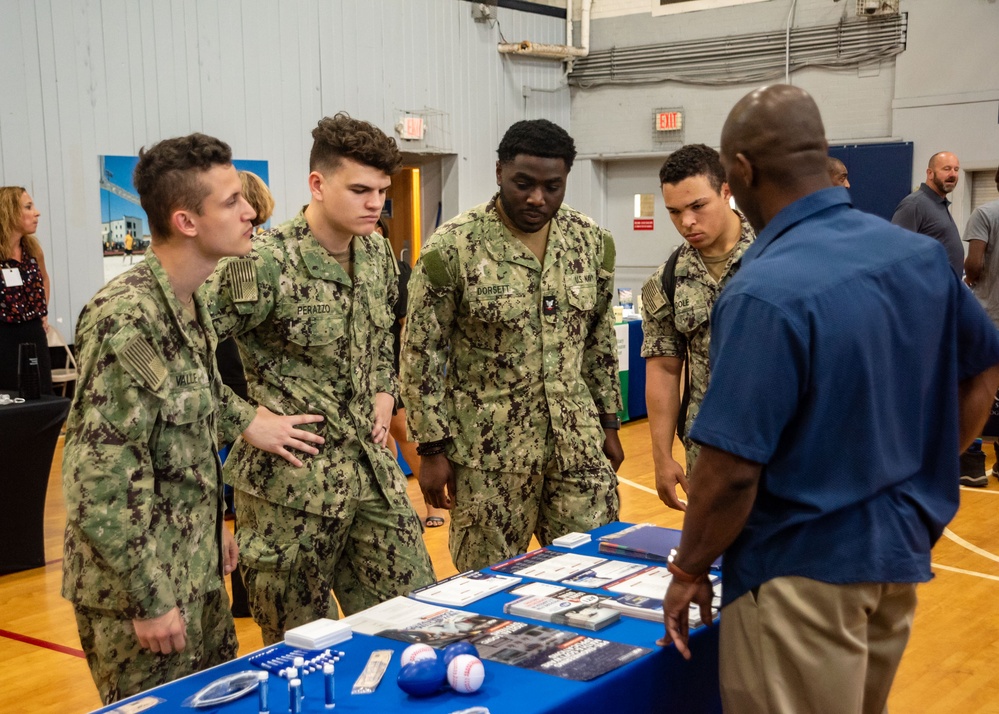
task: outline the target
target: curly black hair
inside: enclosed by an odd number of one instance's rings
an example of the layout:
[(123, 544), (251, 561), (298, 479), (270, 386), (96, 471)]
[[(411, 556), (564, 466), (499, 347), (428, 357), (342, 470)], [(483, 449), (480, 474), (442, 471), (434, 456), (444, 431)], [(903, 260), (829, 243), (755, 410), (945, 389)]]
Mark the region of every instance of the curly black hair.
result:
[(722, 184), (726, 182), (726, 175), (717, 151), (703, 144), (690, 144), (682, 147), (669, 155), (663, 164), (659, 172), (660, 184), (676, 184), (688, 178), (701, 175), (705, 176), (714, 190), (720, 192)]
[(562, 128), (546, 119), (518, 121), (508, 129), (498, 147), (498, 158), (501, 163), (508, 163), (520, 154), (548, 158), (560, 158), (564, 160), (567, 171), (571, 169), (576, 153), (574, 139)]
[(232, 152), (228, 144), (216, 138), (199, 133), (168, 139), (158, 142), (148, 149), (140, 149), (138, 162), (133, 173), (133, 184), (139, 195), (141, 205), (148, 217), (153, 238), (167, 238), (170, 234), (170, 217), (176, 210), (190, 210), (200, 214), (204, 200), (212, 190), (201, 179), (200, 175), (216, 166), (227, 166), (232, 164)]
[(362, 164), (376, 168), (389, 175), (396, 174), (402, 165), (402, 157), (395, 140), (370, 123), (352, 118), (345, 112), (340, 112), (332, 117), (323, 117), (312, 132), (314, 142), (310, 155), (310, 171), (328, 172), (337, 169), (342, 158), (348, 158)]

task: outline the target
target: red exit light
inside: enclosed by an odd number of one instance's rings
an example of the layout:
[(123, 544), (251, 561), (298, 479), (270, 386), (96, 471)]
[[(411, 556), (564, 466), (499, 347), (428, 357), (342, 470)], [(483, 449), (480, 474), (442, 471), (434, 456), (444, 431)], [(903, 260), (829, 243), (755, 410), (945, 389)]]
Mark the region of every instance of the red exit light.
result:
[(661, 112), (656, 114), (656, 127), (657, 131), (674, 131), (682, 128), (682, 113), (677, 111), (671, 112)]

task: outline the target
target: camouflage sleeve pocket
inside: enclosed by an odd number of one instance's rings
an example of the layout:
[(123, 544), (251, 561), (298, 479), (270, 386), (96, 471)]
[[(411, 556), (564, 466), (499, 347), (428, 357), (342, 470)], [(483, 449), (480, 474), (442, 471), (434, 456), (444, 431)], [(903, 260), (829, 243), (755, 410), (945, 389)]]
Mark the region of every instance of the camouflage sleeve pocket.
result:
[(275, 573), (291, 571), (299, 555), (300, 545), (298, 541), (283, 543), (272, 543), (259, 533), (251, 528), (241, 526), (236, 532), (236, 537), (239, 549), (239, 559), (246, 567), (259, 572)]
[(710, 319), (710, 311), (705, 305), (695, 305), (691, 306), (677, 306), (674, 323), (679, 331), (687, 335), (693, 332), (701, 326), (706, 326)]

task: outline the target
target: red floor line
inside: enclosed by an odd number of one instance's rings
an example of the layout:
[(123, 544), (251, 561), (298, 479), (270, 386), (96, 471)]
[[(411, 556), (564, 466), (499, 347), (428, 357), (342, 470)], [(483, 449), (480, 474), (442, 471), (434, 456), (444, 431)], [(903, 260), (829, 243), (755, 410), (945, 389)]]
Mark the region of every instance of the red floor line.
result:
[(0, 637), (5, 637), (9, 639), (36, 646), (49, 649), (58, 652), (82, 658), (86, 658), (83, 650), (72, 648), (4, 630), (0, 628)]
[(55, 559), (47, 561), (45, 562), (45, 566), (60, 562), (64, 559), (60, 557), (60, 558)]

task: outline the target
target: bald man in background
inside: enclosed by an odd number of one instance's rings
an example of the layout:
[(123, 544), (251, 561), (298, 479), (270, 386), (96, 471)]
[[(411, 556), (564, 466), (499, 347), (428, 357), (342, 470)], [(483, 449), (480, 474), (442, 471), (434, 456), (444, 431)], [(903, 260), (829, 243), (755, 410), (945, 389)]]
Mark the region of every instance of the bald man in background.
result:
[[(958, 159), (953, 153), (944, 151), (935, 154), (929, 159), (925, 182), (914, 192), (902, 199), (892, 218), (892, 223), (935, 239), (945, 247), (949, 263), (958, 276), (963, 276), (965, 256), (959, 230), (949, 210), (951, 203), (947, 197), (955, 188), (959, 180), (960, 166)], [(959, 483), (964, 486), (980, 488), (987, 486), (988, 478), (985, 469), (985, 457), (980, 440), (975, 440), (960, 457)]]
[(954, 153), (943, 151), (935, 154), (930, 158), (926, 171), (926, 180), (918, 189), (901, 200), (891, 219), (892, 223), (914, 232), (929, 236), (942, 244), (946, 251), (948, 262), (959, 277), (963, 275), (964, 251), (959, 231), (949, 209), (951, 203), (947, 197), (957, 186), (960, 174), (960, 164)]
[(847, 189), (851, 188), (848, 176), (848, 172), (847, 168), (843, 162), (837, 158), (830, 156), (827, 159), (827, 170), (831, 181), (834, 186), (840, 186)]
[(710, 563), (723, 552), (723, 614), (720, 627), (720, 680), (725, 714), (784, 712), (882, 712), (910, 631), (916, 602), (916, 583), (931, 579), (930, 551), (958, 507), (957, 455), (982, 428), (999, 381), (999, 334), (977, 301), (948, 266), (939, 244), (851, 207), (848, 192), (832, 185), (826, 168), (827, 143), (817, 105), (805, 91), (783, 84), (757, 90), (739, 101), (724, 124), (720, 153), (732, 194), (758, 236), (716, 304), (712, 315), (711, 382), (690, 436), (702, 449), (694, 466), (682, 539), (669, 569), (673, 577), (663, 602), (667, 637), (686, 658), (689, 603), (697, 602), (710, 622)]

